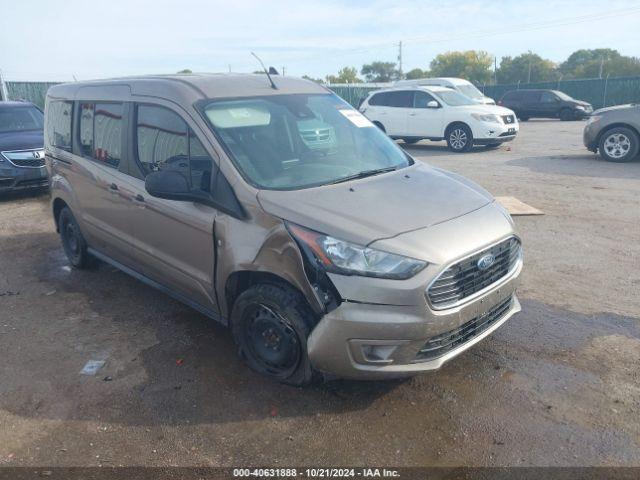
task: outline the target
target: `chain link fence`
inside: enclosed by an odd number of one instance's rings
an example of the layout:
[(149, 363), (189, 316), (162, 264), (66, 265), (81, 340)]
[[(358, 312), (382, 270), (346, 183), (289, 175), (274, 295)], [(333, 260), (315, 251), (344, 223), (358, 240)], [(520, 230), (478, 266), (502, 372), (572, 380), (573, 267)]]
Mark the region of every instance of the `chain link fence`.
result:
[[(504, 85), (478, 85), (479, 89), (487, 96), (498, 100), (509, 90), (523, 89), (528, 88), (560, 90), (577, 99), (589, 102), (596, 108), (607, 106), (640, 102), (640, 76), (634, 77), (621, 77), (597, 79), (567, 80), (562, 81)], [(30, 101), (43, 108), (47, 89), (57, 83), (51, 82), (6, 82), (8, 99)], [(390, 83), (364, 83), (360, 84), (341, 84), (327, 85), (330, 89), (354, 107), (372, 91), (390, 86)]]

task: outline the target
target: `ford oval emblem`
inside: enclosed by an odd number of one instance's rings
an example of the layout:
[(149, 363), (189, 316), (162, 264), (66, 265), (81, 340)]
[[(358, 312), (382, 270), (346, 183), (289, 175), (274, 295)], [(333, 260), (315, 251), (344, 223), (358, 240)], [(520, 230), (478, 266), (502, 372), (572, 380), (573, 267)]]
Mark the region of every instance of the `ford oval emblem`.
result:
[(482, 257), (478, 260), (477, 265), (480, 270), (485, 270), (492, 266), (494, 264), (495, 260), (495, 256), (492, 254), (487, 254)]

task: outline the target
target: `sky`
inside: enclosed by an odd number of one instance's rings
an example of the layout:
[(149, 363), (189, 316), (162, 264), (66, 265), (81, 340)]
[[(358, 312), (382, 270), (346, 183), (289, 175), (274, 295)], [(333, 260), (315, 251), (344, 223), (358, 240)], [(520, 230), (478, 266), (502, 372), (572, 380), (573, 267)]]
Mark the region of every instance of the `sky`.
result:
[(266, 63), (295, 76), (308, 75), (321, 78), (346, 66), (359, 67), (374, 60), (397, 61), (399, 40), (403, 42), (403, 71), (426, 67), (438, 53), (455, 50), (481, 49), (498, 58), (517, 55), (530, 50), (556, 62), (562, 61), (572, 52), (581, 48), (616, 48), (624, 55), (640, 56), (640, 2), (636, 0), (567, 0), (563, 1), (517, 0), (350, 0), (225, 0), (108, 0), (0, 0), (0, 69), (6, 80), (68, 81), (142, 74), (171, 73), (187, 68), (197, 72), (252, 72), (260, 67), (250, 53), (254, 50)]

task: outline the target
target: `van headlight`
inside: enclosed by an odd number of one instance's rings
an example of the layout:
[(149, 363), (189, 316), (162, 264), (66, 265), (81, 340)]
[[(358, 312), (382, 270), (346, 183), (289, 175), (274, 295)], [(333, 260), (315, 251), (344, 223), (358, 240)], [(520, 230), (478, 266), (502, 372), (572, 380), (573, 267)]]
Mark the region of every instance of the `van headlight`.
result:
[(295, 239), (311, 250), (321, 265), (329, 272), (345, 275), (356, 275), (392, 279), (406, 279), (413, 276), (426, 267), (427, 262), (370, 248), (361, 246), (310, 230), (287, 222), (287, 228)]
[(497, 123), (501, 123), (501, 120), (499, 116), (492, 114), (480, 114), (472, 113), (471, 116), (475, 119), (482, 122)]

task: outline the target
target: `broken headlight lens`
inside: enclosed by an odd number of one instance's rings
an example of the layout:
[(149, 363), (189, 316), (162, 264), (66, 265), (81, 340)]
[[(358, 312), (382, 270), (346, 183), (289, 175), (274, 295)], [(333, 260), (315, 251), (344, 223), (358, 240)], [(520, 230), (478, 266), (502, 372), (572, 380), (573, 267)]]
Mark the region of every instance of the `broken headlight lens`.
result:
[(413, 276), (426, 267), (427, 262), (358, 245), (326, 235), (292, 224), (287, 224), (288, 231), (300, 242), (311, 250), (319, 262), (327, 271), (345, 275), (356, 275), (392, 279), (406, 279)]

